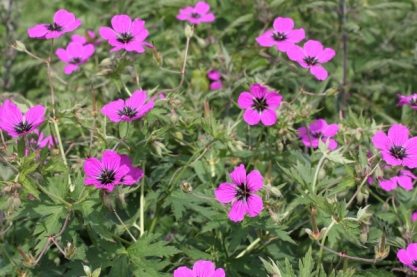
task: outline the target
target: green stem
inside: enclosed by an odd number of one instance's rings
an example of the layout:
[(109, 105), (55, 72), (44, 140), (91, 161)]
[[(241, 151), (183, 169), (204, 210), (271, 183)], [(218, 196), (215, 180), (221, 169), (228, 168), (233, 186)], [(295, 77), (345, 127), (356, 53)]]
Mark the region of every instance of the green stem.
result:
[[(261, 240), (259, 237), (251, 243), (248, 247), (239, 254), (236, 256), (236, 260), (237, 259), (243, 256), (247, 253), (251, 251)], [(266, 232), (266, 235), (270, 234), (268, 233), (270, 232)]]
[(51, 193), (40, 185), (38, 185), (38, 188), (43, 192), (50, 197), (55, 199), (62, 203), (63, 204), (68, 208), (70, 208), (72, 205), (71, 204), (67, 202), (63, 199)]
[(136, 242), (136, 239), (135, 238), (124, 223), (121, 219), (117, 213), (115, 209), (113, 209), (113, 212), (116, 216), (119, 221), (125, 229), (129, 235), (130, 235), (134, 242)]
[[(323, 253), (323, 248), (320, 248), (319, 255), (319, 257), (317, 265), (317, 270), (316, 277), (320, 276), (319, 275), (320, 270), (321, 266), (322, 259)], [(321, 245), (323, 245), (324, 246), (327, 236), (329, 232), (336, 222), (333, 219), (332, 222), (328, 227), (326, 231), (323, 236), (321, 243)]]
[[(145, 182), (143, 181), (142, 180), (140, 195), (140, 237), (142, 237), (144, 233), (144, 201), (145, 203), (144, 190)], [(143, 170), (145, 170), (145, 164), (146, 162), (144, 160), (143, 166)], [(145, 173), (144, 171), (144, 175), (145, 177)], [(143, 179), (145, 179), (144, 177)]]
[[(58, 138), (58, 143), (62, 159), (63, 159), (64, 164), (68, 169), (68, 165), (63, 147), (62, 141), (58, 127), (56, 120), (54, 118), (53, 123), (56, 134), (57, 140)], [(71, 193), (73, 190), (74, 192), (75, 187), (72, 183), (71, 178), (69, 173), (68, 176), (68, 181)]]
[(325, 160), (327, 157), (327, 150), (320, 159), (315, 172), (312, 184), (312, 190), (313, 194), (315, 194), (316, 186), (318, 180), (318, 176), (321, 169), (323, 165)]
[(262, 127), (261, 131), (259, 135), (258, 140), (256, 145), (256, 149), (249, 162), (246, 167), (246, 169), (248, 169), (252, 163), (254, 159), (255, 155), (256, 157), (259, 151), (260, 145), (260, 144), (265, 127)]

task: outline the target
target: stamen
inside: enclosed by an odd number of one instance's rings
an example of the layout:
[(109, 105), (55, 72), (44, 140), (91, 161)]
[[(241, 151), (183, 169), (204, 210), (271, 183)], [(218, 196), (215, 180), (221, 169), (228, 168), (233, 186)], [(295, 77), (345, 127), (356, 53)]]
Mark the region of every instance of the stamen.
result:
[(268, 108), (268, 104), (266, 103), (266, 99), (264, 98), (256, 98), (255, 97), (254, 102), (252, 106), (254, 108), (259, 112), (261, 112)]
[(406, 149), (404, 147), (400, 146), (392, 146), (390, 150), (390, 154), (396, 158), (402, 160), (402, 159), (407, 157)]
[(32, 124), (27, 122), (21, 121), (23, 122), (21, 122), (14, 126), (14, 129), (16, 133), (21, 134), (26, 133), (30, 131), (32, 127)]
[(114, 182), (115, 180), (115, 172), (116, 171), (112, 170), (103, 169), (99, 176), (98, 176), (97, 180), (99, 180), (101, 184), (106, 185), (107, 185)]
[(127, 33), (123, 33), (119, 34), (119, 38), (118, 36), (117, 41), (121, 42), (122, 43), (126, 44), (133, 40), (134, 38), (128, 31)]
[(123, 115), (129, 118), (130, 118), (134, 117), (137, 113), (137, 110), (135, 109), (133, 109), (127, 106), (126, 105), (123, 109), (118, 111), (118, 115), (121, 116)]

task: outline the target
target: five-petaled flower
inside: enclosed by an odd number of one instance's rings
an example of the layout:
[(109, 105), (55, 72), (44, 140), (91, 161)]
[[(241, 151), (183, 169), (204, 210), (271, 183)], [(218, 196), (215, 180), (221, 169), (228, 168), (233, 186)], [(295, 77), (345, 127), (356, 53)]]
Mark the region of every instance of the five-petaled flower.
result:
[(413, 94), (408, 96), (400, 95), (402, 94), (397, 94), (397, 95), (400, 99), (400, 100), (397, 105), (398, 106), (408, 105), (409, 106), (414, 109), (417, 109), (417, 94)]
[(71, 38), (72, 42), (75, 42), (80, 43), (84, 45), (91, 44), (95, 46), (101, 43), (101, 40), (97, 38), (96, 39), (96, 34), (92, 31), (91, 30), (87, 30), (85, 34), (85, 36), (83, 36), (76, 34), (72, 35)]
[(388, 137), (384, 132), (380, 131), (375, 134), (372, 140), (376, 148), (380, 149), (383, 160), (388, 164), (392, 166), (402, 165), (411, 168), (417, 167), (417, 137), (409, 138), (409, 132), (408, 128), (402, 125), (398, 124), (394, 124), (388, 131)]
[(23, 116), (21, 111), (14, 103), (7, 99), (1, 108), (0, 128), (8, 133), (12, 137), (16, 137), (25, 135), (25, 134), (33, 132), (38, 126), (44, 122), (45, 118), (44, 119), (45, 109), (42, 105), (38, 105), (31, 107)]
[(80, 43), (76, 42), (70, 42), (66, 49), (61, 48), (57, 49), (56, 54), (60, 60), (67, 64), (64, 68), (64, 74), (70, 74), (74, 71), (78, 69), (79, 65), (84, 63), (93, 55), (94, 51), (94, 47), (92, 44), (88, 44), (84, 45)]
[(29, 37), (43, 39), (53, 39), (59, 37), (65, 33), (73, 31), (81, 25), (81, 20), (75, 18), (74, 14), (69, 12), (64, 9), (61, 9), (56, 12), (53, 19), (54, 23), (50, 24), (38, 24), (33, 27), (28, 29), (28, 33)]
[(212, 70), (208, 72), (207, 76), (209, 79), (213, 81), (210, 85), (210, 90), (217, 90), (222, 88), (223, 86), (221, 79), (222, 78), (221, 74), (217, 71), (216, 70)]
[[(56, 137), (50, 136), (45, 137), (43, 132), (41, 132), (37, 129), (35, 129), (32, 133), (36, 134), (37, 135), (37, 139), (33, 138), (30, 139), (28, 145), (29, 148), (25, 148), (25, 156), (28, 156), (30, 150), (37, 152), (41, 149), (47, 147), (48, 149), (52, 147), (58, 143), (58, 141)], [(38, 158), (41, 156), (39, 155), (36, 157)]]
[(230, 174), (233, 183), (221, 183), (219, 187), (215, 191), (215, 195), (219, 202), (224, 203), (232, 202), (232, 206), (228, 216), (234, 222), (242, 221), (247, 212), (252, 217), (256, 216), (263, 210), (263, 202), (261, 197), (253, 193), (263, 188), (263, 178), (258, 170), (253, 170), (247, 176), (245, 166), (242, 164), (236, 168)]
[(97, 158), (90, 158), (85, 161), (84, 168), (85, 173), (88, 177), (85, 180), (85, 184), (112, 191), (117, 184), (132, 185), (138, 181), (143, 175), (143, 171), (139, 168), (133, 167), (130, 158), (126, 155), (120, 155), (114, 151), (110, 150), (106, 150), (103, 154), (101, 163)]
[(148, 112), (154, 107), (154, 101), (151, 101), (145, 104), (147, 98), (146, 95), (146, 91), (138, 91), (133, 92), (132, 96), (124, 101), (121, 99), (109, 103), (104, 106), (101, 110), (102, 113), (110, 118), (110, 120), (114, 122), (125, 121), (132, 121), (137, 119), (143, 116)]
[(299, 133), (296, 135), (301, 138), (303, 143), (306, 147), (310, 147), (317, 148), (319, 144), (319, 139), (326, 143), (328, 139), (329, 141), (328, 148), (332, 150), (337, 148), (338, 144), (335, 140), (330, 138), (337, 134), (339, 128), (337, 124), (333, 124), (327, 125), (327, 122), (323, 119), (316, 119), (315, 122), (310, 124), (308, 128), (304, 127), (298, 128)]
[(397, 254), (397, 257), (401, 262), (402, 263), (406, 265), (415, 271), (417, 271), (417, 243), (412, 243), (408, 245), (406, 249), (400, 249)]
[(296, 43), (298, 43), (303, 40), (305, 36), (305, 32), (303, 28), (293, 30), (294, 25), (294, 21), (290, 18), (277, 17), (274, 21), (273, 26), (274, 30), (269, 30), (264, 33), (255, 39), (259, 44), (264, 47), (271, 47), (275, 45), (280, 52), (285, 52)]
[(210, 9), (210, 5), (204, 2), (199, 2), (194, 6), (196, 7), (189, 6), (183, 9), (179, 9), (179, 14), (176, 16), (178, 20), (184, 21), (186, 20), (193, 24), (198, 24), (202, 23), (211, 22), (215, 20), (215, 18), (214, 14), (210, 13), (208, 13)]
[(148, 43), (144, 42), (147, 37), (149, 33), (147, 29), (145, 29), (145, 21), (137, 18), (132, 21), (128, 15), (123, 14), (121, 15), (117, 15), (112, 18), (111, 22), (113, 29), (106, 27), (102, 27), (99, 29), (99, 33), (103, 38), (107, 40), (110, 45), (114, 47), (110, 52), (114, 52), (123, 49), (127, 51), (135, 51), (141, 53), (145, 51), (144, 46), (152, 48), (153, 46)]
[(304, 45), (304, 49), (299, 46), (295, 44), (287, 49), (288, 58), (299, 63), (303, 68), (309, 68), (311, 73), (319, 80), (324, 80), (327, 78), (328, 74), (325, 68), (322, 67), (321, 64), (325, 63), (332, 59), (335, 55), (335, 51), (330, 48), (325, 48), (324, 50), (322, 44), (318, 41), (312, 40), (308, 40)]
[(394, 176), (387, 180), (388, 179), (383, 179), (379, 181), (379, 186), (386, 191), (390, 191), (396, 188), (397, 184), (402, 187), (406, 190), (412, 190), (413, 188), (413, 180), (417, 179), (417, 176), (413, 175), (411, 171), (407, 170), (399, 170), (396, 176)]
[(274, 91), (268, 91), (267, 87), (264, 87), (259, 84), (253, 84), (250, 88), (250, 92), (242, 92), (238, 99), (238, 103), (241, 108), (246, 110), (243, 116), (244, 120), (250, 125), (257, 125), (260, 121), (266, 126), (270, 126), (276, 123), (276, 113), (275, 108), (279, 107), (282, 99), (282, 96)]
[(226, 276), (225, 271), (221, 268), (215, 269), (215, 266), (213, 262), (204, 260), (200, 260), (196, 262), (195, 262), (193, 266), (193, 269), (190, 269), (185, 266), (180, 267), (175, 270), (173, 276), (176, 277), (224, 277)]

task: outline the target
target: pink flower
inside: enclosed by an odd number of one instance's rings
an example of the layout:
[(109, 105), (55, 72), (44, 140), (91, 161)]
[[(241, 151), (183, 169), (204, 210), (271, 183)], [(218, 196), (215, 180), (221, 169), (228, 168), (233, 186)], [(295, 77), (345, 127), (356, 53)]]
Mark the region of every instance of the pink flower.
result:
[(51, 39), (59, 37), (65, 33), (73, 31), (81, 25), (81, 20), (75, 18), (74, 14), (69, 12), (64, 9), (61, 9), (56, 12), (53, 19), (54, 23), (52, 24), (38, 24), (33, 27), (28, 29), (28, 33), (29, 37), (43, 39)]
[(176, 277), (224, 277), (226, 276), (225, 271), (221, 268), (215, 269), (215, 266), (213, 262), (204, 260), (200, 260), (196, 262), (195, 262), (192, 270), (184, 266), (178, 268), (174, 271), (173, 276)]
[(320, 140), (325, 142), (329, 140), (328, 148), (332, 150), (338, 147), (337, 142), (330, 138), (337, 134), (338, 130), (338, 124), (333, 124), (327, 125), (327, 122), (323, 119), (316, 119), (315, 122), (310, 124), (308, 130), (306, 127), (302, 127), (298, 128), (299, 133), (296, 135), (301, 138), (303, 143), (306, 147), (310, 147), (317, 148)]
[(327, 62), (332, 59), (335, 55), (335, 51), (330, 48), (325, 48), (324, 50), (322, 44), (318, 41), (312, 40), (308, 40), (304, 45), (304, 49), (297, 45), (294, 45), (287, 49), (288, 58), (299, 63), (303, 68), (309, 68), (311, 73), (319, 80), (325, 80), (328, 75), (327, 71), (320, 65)]
[(376, 148), (380, 149), (383, 160), (388, 164), (392, 166), (402, 165), (411, 168), (417, 167), (417, 137), (414, 137), (408, 140), (409, 134), (409, 130), (404, 126), (399, 124), (395, 124), (388, 130), (388, 137), (384, 132), (380, 131), (375, 134), (372, 140)]
[(106, 27), (102, 27), (99, 29), (99, 33), (103, 38), (107, 40), (110, 45), (114, 47), (110, 52), (114, 52), (123, 49), (127, 51), (135, 51), (141, 53), (145, 51), (143, 45), (151, 48), (153, 46), (143, 41), (147, 38), (149, 33), (147, 29), (145, 29), (145, 21), (137, 18), (132, 21), (128, 15), (123, 14), (121, 15), (117, 15), (112, 18), (111, 22), (113, 29)]
[(250, 88), (250, 92), (242, 92), (238, 99), (238, 103), (241, 108), (246, 110), (243, 116), (244, 120), (250, 125), (257, 125), (260, 121), (266, 126), (270, 126), (276, 123), (276, 113), (275, 108), (279, 107), (282, 99), (282, 96), (274, 91), (270, 91), (265, 87), (264, 87), (259, 84), (253, 84)]
[(417, 220), (417, 211), (414, 211), (411, 217), (411, 222), (413, 222)]
[(136, 90), (132, 95), (132, 96), (124, 101), (121, 99), (109, 103), (104, 106), (101, 110), (102, 113), (110, 118), (110, 120), (114, 122), (125, 121), (132, 121), (137, 119), (143, 116), (148, 112), (154, 107), (154, 103), (155, 102), (151, 101), (145, 104), (146, 100), (146, 91), (142, 91)]
[(80, 43), (84, 45), (91, 44), (95, 46), (101, 43), (102, 42), (101, 40), (96, 38), (96, 36), (94, 32), (90, 30), (87, 30), (85, 36), (83, 36), (76, 34), (72, 35), (71, 38), (72, 42), (75, 42)]
[(234, 171), (229, 174), (233, 183), (221, 183), (219, 187), (215, 190), (215, 194), (218, 201), (222, 203), (227, 203), (232, 202), (232, 206), (228, 216), (232, 221), (237, 222), (242, 221), (247, 212), (252, 217), (256, 216), (263, 210), (263, 202), (261, 197), (254, 193), (262, 188), (263, 184), (263, 178), (259, 171), (255, 170), (251, 171), (247, 176), (246, 173), (245, 167), (242, 163), (240, 166), (236, 167)]
[(406, 250), (404, 249), (400, 249), (397, 254), (398, 259), (405, 265), (409, 267), (415, 271), (417, 271), (417, 243), (412, 243), (407, 246)]
[(397, 105), (398, 106), (408, 105), (409, 106), (414, 109), (417, 109), (417, 94), (413, 94), (413, 95), (406, 96), (399, 94), (396, 95), (400, 98), (400, 100)]
[(111, 150), (107, 150), (103, 153), (101, 162), (96, 158), (90, 158), (85, 161), (84, 166), (85, 174), (89, 177), (85, 178), (85, 185), (92, 185), (98, 188), (102, 188), (111, 191), (115, 188), (113, 187), (118, 184), (131, 185), (137, 182), (143, 176), (143, 172), (140, 168), (136, 168), (132, 166), (130, 158), (126, 155), (121, 155)]
[(275, 45), (280, 52), (285, 52), (296, 43), (298, 43), (303, 40), (305, 36), (305, 32), (303, 28), (293, 30), (294, 25), (294, 21), (290, 18), (277, 17), (274, 21), (273, 26), (274, 30), (269, 30), (255, 39), (262, 47), (271, 47)]
[(11, 137), (15, 137), (22, 136), (33, 131), (40, 125), (44, 122), (45, 118), (44, 119), (45, 109), (42, 105), (37, 105), (31, 108), (23, 116), (21, 111), (14, 103), (7, 99), (1, 108), (0, 128), (8, 133)]
[(388, 180), (384, 179), (379, 182), (380, 187), (386, 191), (390, 191), (396, 188), (397, 184), (402, 187), (406, 190), (412, 190), (413, 188), (412, 180), (413, 180), (417, 179), (417, 177), (414, 175), (408, 170), (399, 170), (398, 175), (394, 176), (389, 179)]
[(189, 6), (183, 9), (179, 9), (179, 14), (177, 15), (177, 19), (182, 21), (186, 20), (193, 24), (197, 24), (211, 22), (215, 20), (215, 18), (214, 14), (208, 13), (210, 9), (210, 5), (204, 2), (199, 2), (194, 6), (196, 7)]
[(210, 90), (217, 90), (222, 88), (223, 86), (221, 79), (222, 77), (219, 72), (216, 71), (216, 70), (212, 70), (208, 72), (207, 76), (209, 79), (215, 81), (210, 84)]
[(70, 74), (74, 71), (78, 69), (79, 65), (83, 64), (93, 55), (94, 51), (94, 46), (91, 44), (84, 45), (80, 43), (76, 42), (70, 42), (66, 49), (61, 48), (57, 49), (56, 54), (60, 60), (67, 64), (64, 68), (64, 74)]

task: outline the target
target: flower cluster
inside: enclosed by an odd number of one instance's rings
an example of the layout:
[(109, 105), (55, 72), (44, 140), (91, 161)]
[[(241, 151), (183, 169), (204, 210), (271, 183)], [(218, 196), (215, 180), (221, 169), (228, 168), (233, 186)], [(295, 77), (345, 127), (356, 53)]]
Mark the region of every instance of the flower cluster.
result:
[(210, 13), (209, 12), (210, 8), (209, 4), (208, 4), (204, 2), (199, 2), (194, 6), (196, 7), (189, 6), (183, 9), (179, 9), (179, 14), (177, 15), (177, 19), (183, 21), (187, 21), (191, 23), (192, 24), (198, 24), (211, 22), (215, 20), (215, 18), (214, 14)]
[(337, 148), (338, 144), (335, 140), (331, 138), (337, 134), (338, 130), (338, 124), (332, 124), (328, 125), (324, 119), (315, 119), (315, 123), (310, 123), (309, 128), (303, 127), (298, 128), (299, 133), (297, 134), (301, 139), (304, 145), (307, 147), (317, 148), (320, 140), (325, 143), (329, 142), (328, 148), (332, 150)]

